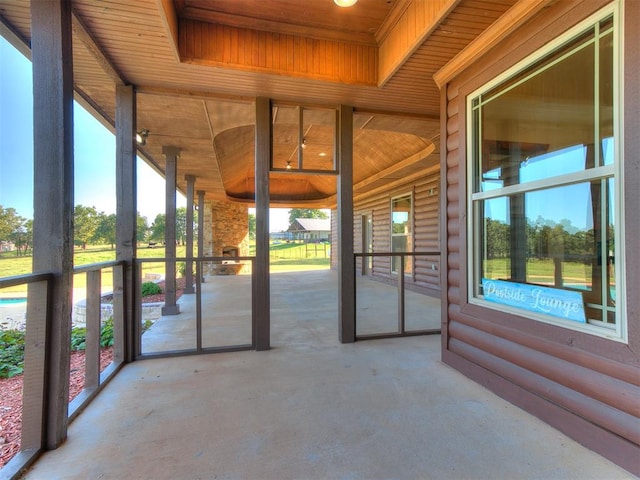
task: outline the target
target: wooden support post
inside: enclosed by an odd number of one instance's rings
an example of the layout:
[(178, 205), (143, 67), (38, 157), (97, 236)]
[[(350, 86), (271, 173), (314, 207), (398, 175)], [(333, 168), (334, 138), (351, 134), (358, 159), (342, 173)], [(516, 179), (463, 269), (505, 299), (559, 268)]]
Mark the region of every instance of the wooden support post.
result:
[(338, 241), (339, 313), (339, 342), (344, 343), (355, 343), (355, 270), (353, 220), (353, 108), (342, 105), (338, 109), (337, 150), (337, 157), (339, 164), (338, 187)]
[(166, 191), (165, 237), (165, 303), (161, 312), (163, 316), (180, 314), (179, 307), (176, 303), (176, 196), (177, 160), (180, 152), (178, 148), (170, 146), (164, 146), (163, 151), (166, 161), (165, 173)]
[[(197, 252), (197, 256), (199, 259), (205, 256), (204, 250), (205, 224), (204, 214), (205, 210), (205, 192), (201, 190), (197, 190), (198, 202), (198, 229)], [(204, 283), (204, 266), (202, 262), (200, 264), (200, 281)]]
[[(46, 447), (52, 449), (60, 445), (67, 436), (71, 316), (72, 310), (73, 254), (74, 165), (73, 158), (73, 72), (71, 2), (63, 0), (51, 0), (44, 2), (36, 1), (31, 3), (31, 37), (33, 72), (34, 144), (34, 211), (33, 234), (33, 271), (38, 272), (51, 272), (55, 275), (51, 286), (52, 302), (49, 309), (48, 348), (46, 382), (47, 386), (45, 424)], [(37, 300), (29, 297), (28, 304)], [(29, 296), (36, 290), (30, 289)]]
[(256, 218), (256, 246), (255, 277), (256, 281), (254, 309), (254, 315), (256, 315), (256, 324), (255, 341), (257, 350), (268, 350), (270, 346), (270, 289), (269, 266), (269, 178), (272, 150), (272, 140), (271, 103), (269, 99), (260, 97), (256, 99), (255, 161), (255, 196)]
[(97, 388), (99, 384), (100, 370), (100, 354), (101, 306), (100, 302), (101, 294), (101, 270), (96, 271), (90, 271), (86, 273), (87, 278), (86, 285), (86, 327), (85, 350), (85, 381), (84, 388), (88, 390)]
[(191, 175), (186, 175), (185, 178), (187, 186), (186, 205), (186, 258), (187, 256), (185, 275), (185, 287), (183, 293), (186, 294), (191, 294), (195, 293), (193, 286), (194, 281), (193, 276), (193, 263), (190, 259), (193, 255), (194, 246), (193, 237), (193, 221), (194, 217), (193, 213), (194, 203), (194, 195), (195, 177)]
[(114, 363), (133, 361), (137, 352), (135, 306), (135, 260), (137, 249), (137, 174), (136, 163), (137, 159), (136, 134), (136, 95), (132, 86), (117, 85), (116, 90), (116, 260), (126, 262), (122, 269), (114, 268), (113, 312), (114, 330)]

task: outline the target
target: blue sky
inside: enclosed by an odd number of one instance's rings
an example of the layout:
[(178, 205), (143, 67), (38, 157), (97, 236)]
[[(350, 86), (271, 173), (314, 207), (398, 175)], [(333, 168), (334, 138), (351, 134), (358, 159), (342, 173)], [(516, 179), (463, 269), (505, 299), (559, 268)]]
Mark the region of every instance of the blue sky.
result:
[[(15, 208), (20, 216), (33, 218), (33, 110), (31, 65), (29, 60), (11, 46), (7, 41), (0, 36), (0, 206)], [(74, 132), (75, 204), (91, 206), (106, 213), (115, 213), (115, 136), (76, 103), (74, 107)], [(138, 158), (138, 209), (151, 223), (158, 213), (164, 213), (164, 179)], [(178, 193), (178, 206), (186, 204), (183, 196)]]
[[(0, 36), (0, 204), (5, 208), (13, 207), (24, 218), (33, 218), (33, 115), (31, 62)], [(90, 206), (108, 214), (115, 213), (115, 138), (113, 134), (76, 103), (74, 110), (74, 164), (75, 174), (74, 203)], [(138, 158), (138, 211), (147, 218), (150, 225), (158, 213), (164, 213), (165, 180), (153, 170), (142, 160)], [(271, 232), (286, 230), (288, 226), (288, 209), (270, 209), (270, 228)], [(185, 197), (178, 193), (178, 206), (186, 206)]]

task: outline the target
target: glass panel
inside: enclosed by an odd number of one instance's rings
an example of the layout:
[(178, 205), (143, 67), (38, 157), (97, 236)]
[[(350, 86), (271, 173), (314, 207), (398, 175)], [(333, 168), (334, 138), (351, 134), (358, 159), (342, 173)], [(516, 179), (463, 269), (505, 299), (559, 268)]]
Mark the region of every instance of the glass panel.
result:
[(356, 276), (355, 282), (356, 294), (356, 336), (366, 335), (400, 333), (398, 327), (398, 290), (396, 286), (382, 283), (366, 276)]
[(303, 108), (303, 168), (315, 170), (334, 170), (334, 145), (336, 118), (336, 111), (333, 109)]
[[(587, 312), (590, 319), (603, 320), (603, 304), (615, 308), (615, 262), (613, 201), (614, 195), (613, 179), (581, 183), (497, 198), (479, 202), (479, 209), (482, 223), (481, 274), (483, 278), (514, 281), (582, 292), (585, 303), (594, 304)], [(603, 251), (607, 259), (603, 268)], [(606, 247), (602, 242), (606, 234)], [(603, 303), (603, 291), (607, 298)]]
[(272, 168), (297, 168), (298, 162), (299, 126), (299, 114), (298, 107), (280, 106), (273, 106), (273, 116), (272, 147), (273, 151)]
[[(392, 252), (407, 252), (409, 247), (408, 242), (408, 236), (402, 235), (392, 236)], [(392, 271), (397, 273), (400, 267), (401, 258), (395, 255), (392, 259)], [(406, 264), (405, 266), (405, 273), (406, 271)]]
[(410, 234), (412, 226), (411, 227), (410, 217), (412, 200), (410, 195), (405, 197), (397, 198), (392, 200), (392, 234)]
[(502, 181), (504, 186), (514, 185), (580, 171), (594, 167), (595, 153), (592, 149), (595, 117), (594, 110), (594, 45), (590, 44), (554, 64), (547, 65), (545, 69), (525, 80), (525, 74), (532, 75), (530, 70), (509, 81), (510, 89), (503, 89), (502, 93), (483, 105), (481, 115), (481, 147), (480, 168), (484, 189), (486, 179)]
[(335, 152), (336, 120), (336, 110), (325, 108), (307, 108), (300, 106), (273, 106), (273, 155), (272, 168), (296, 170), (322, 170), (331, 171), (335, 170), (334, 156)]
[(614, 123), (613, 121), (614, 115), (613, 103), (614, 89), (614, 77), (613, 70), (614, 66), (613, 57), (613, 33), (610, 33), (600, 38), (599, 51), (599, 127), (600, 125), (599, 135), (603, 143), (603, 163), (606, 165), (612, 165), (614, 160), (613, 142), (607, 143), (606, 140), (612, 140)]
[[(501, 83), (493, 86), (472, 100), (470, 136), (473, 160), (473, 192), (492, 192), (495, 198), (473, 201), (474, 242), (473, 295), (482, 295), (482, 278), (545, 286), (553, 289), (578, 291), (583, 299), (588, 322), (615, 329), (616, 321), (615, 181), (607, 168), (596, 180), (584, 181), (580, 172), (616, 163), (615, 118), (618, 114), (615, 102), (614, 16), (610, 15), (562, 46)], [(507, 194), (503, 190), (511, 186), (519, 186)]]
[[(412, 207), (412, 196), (408, 195), (401, 197), (392, 199), (392, 252), (412, 252), (412, 223), (411, 219)], [(392, 264), (392, 272), (397, 273), (400, 267), (401, 258), (397, 257), (393, 257)], [(404, 270), (405, 274), (412, 272), (412, 259), (406, 256)]]

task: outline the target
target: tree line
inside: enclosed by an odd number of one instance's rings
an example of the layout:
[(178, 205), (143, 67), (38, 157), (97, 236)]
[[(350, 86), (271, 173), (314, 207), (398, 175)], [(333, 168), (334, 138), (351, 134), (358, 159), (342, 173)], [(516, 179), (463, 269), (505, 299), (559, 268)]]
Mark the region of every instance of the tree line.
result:
[[(587, 264), (593, 261), (594, 255), (600, 254), (596, 247), (595, 229), (584, 230), (573, 226), (570, 220), (562, 220), (558, 223), (548, 220), (538, 218), (535, 223), (529, 222), (525, 225), (526, 233), (526, 258), (544, 259), (561, 257), (567, 260)], [(511, 256), (511, 228), (509, 224), (488, 218), (485, 224), (485, 231), (487, 247), (487, 259), (500, 258), (506, 258)], [(608, 251), (613, 255), (614, 247), (613, 226), (609, 226), (609, 233)]]
[[(116, 240), (116, 215), (98, 211), (95, 207), (76, 205), (74, 209), (74, 243), (84, 249), (89, 245), (107, 244), (114, 248)], [(5, 247), (9, 244), (13, 244), (17, 256), (24, 256), (30, 254), (33, 242), (33, 220), (24, 218), (13, 208), (5, 208), (0, 205), (0, 240)], [(137, 212), (137, 242), (164, 242), (165, 230), (165, 214), (158, 214), (150, 225), (146, 217), (142, 216)], [(176, 240), (184, 245), (186, 241), (186, 207), (178, 207), (176, 211)]]

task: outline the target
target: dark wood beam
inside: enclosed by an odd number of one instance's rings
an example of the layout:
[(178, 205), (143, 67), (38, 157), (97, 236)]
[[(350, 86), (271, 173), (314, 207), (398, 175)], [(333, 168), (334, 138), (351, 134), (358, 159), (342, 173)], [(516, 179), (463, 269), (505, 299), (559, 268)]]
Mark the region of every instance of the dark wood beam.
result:
[(53, 450), (65, 440), (67, 433), (71, 320), (72, 314), (73, 258), (74, 165), (73, 146), (73, 67), (71, 13), (71, 2), (63, 0), (52, 0), (44, 2), (31, 2), (32, 64), (33, 68), (34, 148), (34, 211), (33, 234), (33, 271), (38, 272), (51, 272), (54, 276), (51, 287), (52, 303), (49, 307), (46, 410), (45, 427), (45, 446)]

